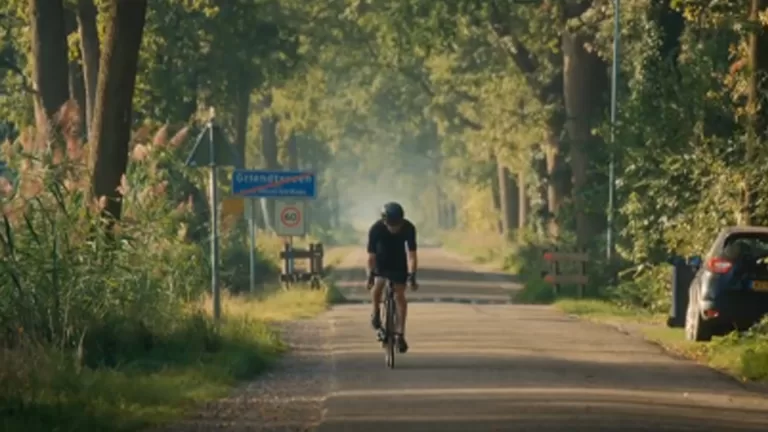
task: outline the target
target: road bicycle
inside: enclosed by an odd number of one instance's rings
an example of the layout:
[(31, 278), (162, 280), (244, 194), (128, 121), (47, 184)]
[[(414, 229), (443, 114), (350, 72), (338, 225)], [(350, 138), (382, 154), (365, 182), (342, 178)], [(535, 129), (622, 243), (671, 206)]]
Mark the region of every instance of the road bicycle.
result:
[(384, 311), (383, 328), (379, 329), (379, 338), (385, 351), (385, 363), (388, 368), (393, 369), (395, 365), (395, 356), (396, 344), (395, 337), (396, 315), (396, 304), (394, 296), (394, 284), (389, 277), (385, 277), (387, 281), (384, 299)]
[[(395, 331), (397, 324), (397, 309), (395, 297), (395, 291), (394, 284), (390, 278), (386, 275), (378, 275), (386, 279), (386, 287), (383, 300), (384, 306), (383, 310), (384, 316), (380, 321), (384, 324), (378, 331), (378, 339), (381, 343), (385, 351), (385, 363), (388, 368), (393, 369), (395, 365), (395, 352), (397, 348), (397, 341), (395, 337)], [(412, 282), (408, 284), (412, 290), (417, 289), (418, 285)]]

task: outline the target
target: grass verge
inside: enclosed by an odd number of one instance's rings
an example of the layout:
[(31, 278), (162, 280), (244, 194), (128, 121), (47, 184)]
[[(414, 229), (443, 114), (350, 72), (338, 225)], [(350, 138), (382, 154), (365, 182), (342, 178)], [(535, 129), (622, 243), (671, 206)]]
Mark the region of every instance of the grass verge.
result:
[(328, 248), (325, 252), (324, 265), (326, 274), (332, 274), (333, 270), (339, 266), (343, 261), (344, 259), (355, 251), (363, 248), (360, 246), (336, 246)]
[(555, 306), (564, 312), (568, 314), (576, 315), (583, 318), (599, 322), (621, 322), (654, 325), (659, 325), (663, 324), (666, 317), (663, 315), (651, 313), (639, 308), (623, 307), (613, 303), (604, 300), (590, 299), (562, 299), (555, 302)]
[(471, 258), (472, 261), (478, 264), (488, 264), (500, 268), (504, 268), (504, 257), (508, 251), (508, 245), (501, 236), (484, 233), (467, 233), (459, 231), (444, 231), (439, 234), (438, 239), (442, 247), (443, 247)]
[(695, 361), (726, 373), (743, 382), (748, 381), (768, 382), (768, 339), (764, 327), (768, 327), (765, 320), (749, 331), (741, 334), (735, 332), (723, 337), (717, 337), (708, 343), (687, 342), (682, 329), (670, 328), (664, 324), (666, 317), (662, 314), (652, 314), (639, 308), (624, 308), (610, 302), (599, 300), (560, 300), (554, 305), (564, 312), (592, 321), (606, 324), (627, 326), (641, 334), (645, 339), (658, 345), (671, 354)]
[[(514, 303), (529, 304), (552, 304), (557, 299), (552, 286), (540, 277), (542, 263), (530, 257), (530, 250), (507, 242), (501, 236), (475, 233), (470, 234), (457, 231), (441, 232), (440, 238), (445, 248), (469, 258), (475, 263), (489, 266), (494, 269), (504, 271), (518, 276), (523, 283), (520, 289), (511, 294)], [(565, 287), (561, 295), (568, 296), (576, 293), (575, 288)]]
[(0, 352), (0, 430), (33, 432), (40, 431), (133, 431), (180, 418), (201, 402), (226, 396), (238, 381), (253, 377), (265, 369), (286, 349), (270, 323), (311, 317), (325, 310), (330, 299), (335, 295), (332, 286), (322, 290), (297, 289), (277, 292), (257, 298), (245, 297), (228, 297), (223, 299), (222, 323), (217, 330), (207, 313), (197, 309), (180, 318), (178, 325), (166, 334), (152, 338), (152, 347), (137, 357), (125, 356), (115, 368), (78, 368), (71, 354), (51, 351), (29, 344), (22, 349)]

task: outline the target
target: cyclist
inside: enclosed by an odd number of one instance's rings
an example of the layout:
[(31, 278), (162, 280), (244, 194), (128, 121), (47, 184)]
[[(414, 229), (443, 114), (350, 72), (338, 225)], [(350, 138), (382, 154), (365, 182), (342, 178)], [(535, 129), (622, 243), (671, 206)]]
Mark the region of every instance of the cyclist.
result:
[[(398, 349), (401, 353), (407, 352), (408, 348), (404, 335), (406, 317), (407, 313), (407, 302), (405, 296), (405, 286), (407, 281), (413, 290), (417, 289), (415, 274), (417, 268), (416, 239), (416, 227), (404, 217), (404, 211), (401, 205), (395, 202), (389, 202), (383, 206), (381, 213), (381, 219), (374, 223), (369, 230), (367, 249), (368, 254), (367, 271), (368, 278), (367, 285), (369, 290), (373, 287), (372, 296), (373, 309), (371, 319), (371, 326), (378, 332), (381, 328), (381, 321), (379, 309), (384, 286), (388, 277), (394, 285), (397, 316), (397, 320), (395, 330)], [(406, 255), (406, 244), (408, 252)]]

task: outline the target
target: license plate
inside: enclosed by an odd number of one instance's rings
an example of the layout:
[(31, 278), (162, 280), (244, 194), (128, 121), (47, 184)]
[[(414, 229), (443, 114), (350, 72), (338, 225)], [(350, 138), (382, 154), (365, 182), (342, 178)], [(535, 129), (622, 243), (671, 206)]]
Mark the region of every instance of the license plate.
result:
[(753, 281), (753, 285), (752, 286), (753, 290), (758, 291), (763, 291), (768, 292), (768, 281)]

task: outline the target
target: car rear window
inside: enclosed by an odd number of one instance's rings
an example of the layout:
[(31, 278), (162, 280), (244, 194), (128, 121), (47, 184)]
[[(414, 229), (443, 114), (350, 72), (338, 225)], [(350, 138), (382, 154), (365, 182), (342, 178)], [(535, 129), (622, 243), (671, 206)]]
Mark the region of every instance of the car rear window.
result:
[(746, 256), (753, 258), (758, 258), (768, 256), (768, 234), (762, 233), (740, 233), (733, 234), (726, 238), (723, 248), (723, 257), (732, 261), (734, 261)]

